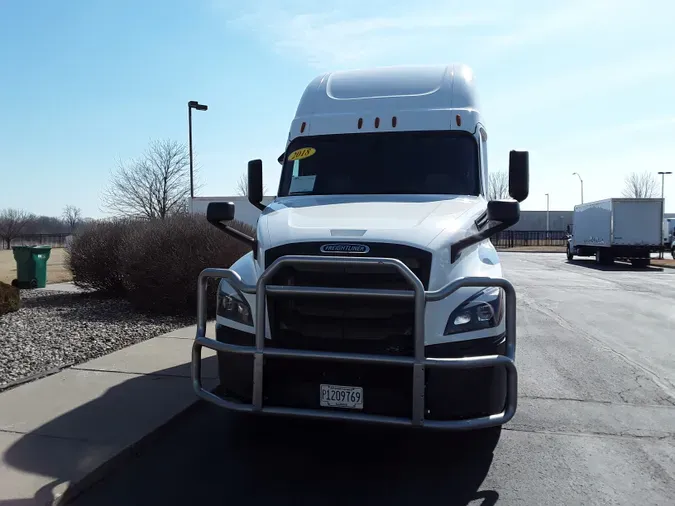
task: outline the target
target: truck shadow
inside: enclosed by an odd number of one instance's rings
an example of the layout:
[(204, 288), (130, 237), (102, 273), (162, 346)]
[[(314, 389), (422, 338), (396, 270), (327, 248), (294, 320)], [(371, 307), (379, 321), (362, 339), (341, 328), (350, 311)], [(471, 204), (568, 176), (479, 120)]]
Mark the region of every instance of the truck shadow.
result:
[[(43, 484), (40, 488), (36, 488), (32, 497), (17, 497), (11, 500), (0, 500), (0, 506), (21, 506), (51, 504), (60, 492), (67, 498), (76, 487), (63, 492), (68, 484), (87, 482), (103, 468), (105, 472), (118, 465), (118, 461), (109, 461), (109, 457), (121, 448), (119, 441), (136, 440), (143, 438), (147, 432), (146, 427), (161, 427), (146, 438), (148, 442), (161, 435), (164, 428), (160, 425), (167, 420), (166, 413), (171, 411), (161, 407), (168, 405), (177, 406), (176, 401), (172, 402), (172, 397), (186, 398), (186, 394), (191, 393), (190, 364), (186, 363), (178, 366), (155, 371), (150, 374), (139, 376), (132, 376), (126, 381), (106, 390), (104, 394), (61, 415), (24, 434), (1, 454), (0, 466), (21, 471), (26, 475), (26, 481)], [(203, 359), (203, 372), (216, 370), (216, 356)], [(27, 393), (27, 403), (38, 402)], [(29, 383), (16, 388), (31, 388)], [(147, 443), (144, 439), (138, 448)], [(129, 434), (138, 435), (129, 439)]]
[(665, 268), (650, 265), (645, 267), (635, 267), (627, 262), (615, 262), (611, 265), (603, 265), (596, 263), (594, 259), (585, 259), (581, 260), (575, 259), (571, 261), (567, 260), (567, 263), (571, 265), (575, 265), (586, 268), (601, 271), (605, 271), (612, 272), (610, 271), (625, 272), (662, 272)]
[[(499, 496), (495, 490), (479, 491), (492, 463), (493, 453), (500, 437), (500, 429), (471, 433), (447, 434), (339, 423), (269, 418), (262, 419), (240, 416), (234, 419), (236, 443), (233, 453), (242, 463), (242, 480), (258, 474), (269, 487), (241, 497), (251, 504), (365, 504), (410, 505), (421, 501), (433, 505), (465, 504), (474, 503), (486, 506), (495, 504)], [(265, 470), (257, 469), (261, 456), (267, 465)], [(282, 501), (275, 491), (284, 489), (287, 495)], [(215, 496), (227, 500), (221, 488), (221, 494)]]
[[(136, 446), (134, 452), (105, 466), (105, 472), (95, 474), (66, 492), (61, 503), (78, 505), (215, 504), (369, 504), (407, 505), (422, 501), (426, 504), (495, 504), (500, 496), (494, 490), (479, 490), (492, 464), (494, 450), (499, 441), (500, 431), (449, 434), (284, 418), (238, 415), (199, 401)], [(0, 502), (2, 506), (52, 503), (55, 487), (82, 480), (93, 462), (104, 462), (115, 434), (100, 434), (82, 429), (82, 439), (45, 444), (45, 439), (59, 439), (51, 435), (72, 432), (72, 427), (97, 427), (104, 418), (115, 418), (114, 430), (122, 431), (137, 419), (157, 410), (173, 392), (150, 396), (146, 384), (156, 378), (187, 375), (189, 364), (154, 372), (151, 376), (135, 377), (106, 391), (102, 396), (53, 419), (18, 439), (2, 456), (5, 465), (44, 478), (34, 496)], [(214, 367), (215, 357), (204, 359), (204, 368)], [(186, 376), (186, 389), (191, 387)]]

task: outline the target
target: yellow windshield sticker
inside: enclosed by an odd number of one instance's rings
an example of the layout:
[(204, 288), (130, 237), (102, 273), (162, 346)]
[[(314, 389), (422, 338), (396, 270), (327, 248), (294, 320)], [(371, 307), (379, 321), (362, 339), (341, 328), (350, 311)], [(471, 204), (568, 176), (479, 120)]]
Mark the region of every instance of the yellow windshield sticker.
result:
[(301, 160), (310, 157), (316, 153), (316, 149), (311, 147), (306, 147), (308, 148), (303, 148), (296, 150), (290, 154), (288, 158), (290, 161)]

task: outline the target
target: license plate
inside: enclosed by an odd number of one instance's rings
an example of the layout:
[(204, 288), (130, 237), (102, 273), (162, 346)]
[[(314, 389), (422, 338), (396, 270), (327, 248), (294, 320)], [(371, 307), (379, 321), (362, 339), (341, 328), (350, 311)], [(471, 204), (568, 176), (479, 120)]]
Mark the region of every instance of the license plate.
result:
[(333, 407), (357, 409), (363, 409), (363, 388), (357, 387), (334, 385), (320, 384), (320, 405), (323, 407)]

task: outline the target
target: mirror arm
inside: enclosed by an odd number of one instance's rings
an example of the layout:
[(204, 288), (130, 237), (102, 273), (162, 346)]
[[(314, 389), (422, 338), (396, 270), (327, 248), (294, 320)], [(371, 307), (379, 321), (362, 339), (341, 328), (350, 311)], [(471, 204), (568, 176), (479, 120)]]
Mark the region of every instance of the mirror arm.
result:
[(265, 210), (267, 206), (261, 202), (255, 202), (251, 200), (249, 200), (250, 203), (260, 210), (263, 211)]
[(462, 239), (452, 245), (451, 246), (451, 263), (454, 263), (462, 251), (472, 245), (482, 241), (506, 229), (514, 224), (509, 222), (494, 222), (489, 222), (488, 227), (477, 233)]
[(474, 222), (475, 225), (478, 230), (479, 231), (483, 230), (489, 223), (487, 210), (486, 209)]
[(240, 231), (226, 225), (225, 225), (219, 221), (209, 220), (209, 223), (234, 238), (242, 242), (253, 249), (254, 254), (257, 248), (255, 239)]

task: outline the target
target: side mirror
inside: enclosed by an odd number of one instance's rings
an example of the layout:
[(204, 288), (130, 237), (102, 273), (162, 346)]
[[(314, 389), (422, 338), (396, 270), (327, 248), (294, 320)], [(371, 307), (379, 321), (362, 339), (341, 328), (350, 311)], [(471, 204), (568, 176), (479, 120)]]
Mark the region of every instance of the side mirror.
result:
[(279, 164), (283, 165), (285, 158), (285, 153), (282, 153), (278, 158), (277, 160)]
[(259, 159), (248, 161), (248, 199), (251, 204), (264, 211), (265, 207), (262, 203), (263, 199), (262, 165), (262, 161)]
[(235, 204), (231, 202), (212, 202), (207, 205), (207, 221), (220, 230), (232, 237), (242, 242), (251, 248), (256, 256), (256, 246), (255, 239), (236, 229), (222, 223), (223, 222), (233, 221), (235, 214)]
[(235, 214), (235, 204), (231, 202), (210, 202), (207, 207), (207, 220), (210, 224), (230, 221), (234, 220)]
[(488, 202), (487, 211), (487, 220), (493, 222), (500, 222), (509, 226), (518, 222), (520, 215), (519, 203), (514, 201), (506, 200), (495, 200)]
[(511, 150), (509, 156), (509, 195), (518, 202), (524, 201), (529, 196), (529, 152), (525, 151), (519, 151)]
[(462, 239), (453, 244), (450, 249), (450, 255), (451, 263), (455, 262), (462, 251), (472, 245), (487, 239), (517, 223), (520, 217), (520, 209), (519, 202), (508, 200), (494, 200), (488, 202), (486, 217), (487, 226), (479, 226), (478, 232)]

